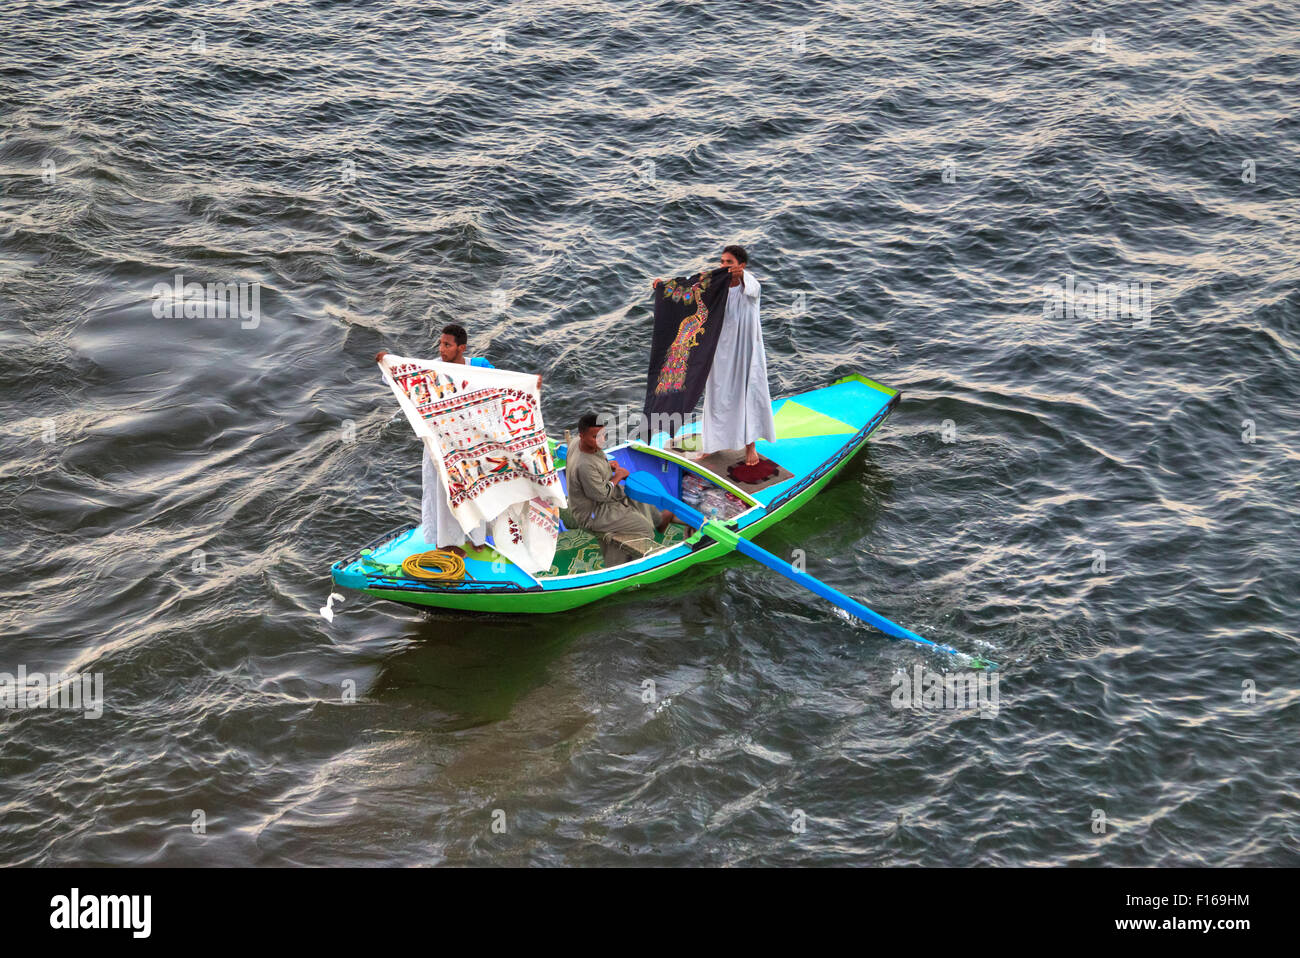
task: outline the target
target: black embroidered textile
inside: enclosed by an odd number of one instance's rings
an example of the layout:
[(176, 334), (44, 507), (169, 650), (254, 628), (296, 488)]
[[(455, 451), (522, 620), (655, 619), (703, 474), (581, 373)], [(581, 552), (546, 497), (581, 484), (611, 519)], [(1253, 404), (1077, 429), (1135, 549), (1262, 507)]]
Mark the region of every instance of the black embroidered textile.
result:
[(650, 357), (645, 409), (646, 418), (652, 423), (662, 420), (664, 414), (676, 414), (679, 419), (693, 410), (704, 390), (724, 318), (729, 282), (729, 271), (724, 267), (686, 277), (681, 277), (660, 285), (655, 292), (654, 328)]

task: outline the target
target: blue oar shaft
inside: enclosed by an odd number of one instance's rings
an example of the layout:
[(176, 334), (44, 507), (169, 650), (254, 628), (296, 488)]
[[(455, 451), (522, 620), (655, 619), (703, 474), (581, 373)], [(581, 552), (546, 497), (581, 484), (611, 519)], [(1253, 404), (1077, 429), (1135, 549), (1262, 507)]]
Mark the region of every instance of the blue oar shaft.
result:
[[(891, 637), (913, 642), (954, 654), (961, 654), (955, 649), (929, 640), (893, 622), (856, 600), (844, 594), (743, 538), (737, 537), (735, 545), (736, 550), (824, 598), (851, 614), (867, 622)], [(703, 530), (707, 535), (711, 531), (707, 523)]]
[(673, 511), (677, 519), (697, 529), (715, 540), (730, 547), (815, 593), (893, 638), (909, 641), (965, 658), (958, 650), (929, 640), (893, 622), (866, 606), (795, 567), (744, 538), (736, 531), (713, 519), (708, 519), (697, 510), (671, 495), (651, 476), (638, 472), (629, 476), (625, 482), (625, 490), (631, 498)]

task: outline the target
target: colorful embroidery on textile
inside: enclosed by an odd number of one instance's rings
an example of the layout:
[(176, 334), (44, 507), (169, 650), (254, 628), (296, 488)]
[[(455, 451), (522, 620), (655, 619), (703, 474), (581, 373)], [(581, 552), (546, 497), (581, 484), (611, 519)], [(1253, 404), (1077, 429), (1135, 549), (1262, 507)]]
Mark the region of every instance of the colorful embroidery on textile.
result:
[(458, 384), (449, 376), (412, 364), (402, 364), (389, 369), (393, 379), (415, 405), (419, 415), (435, 428), (448, 478), (447, 489), (451, 506), (456, 507), (498, 483), (522, 477), (546, 487), (559, 484), (544, 432), (537, 428), (538, 417), (535, 396), (519, 389), (491, 388), (468, 389), (468, 380)]
[(536, 496), (530, 503), (531, 507), (528, 513), (528, 520), (548, 535), (558, 535), (560, 520), (560, 511), (558, 506), (553, 503)]
[(669, 392), (679, 392), (683, 389), (691, 350), (696, 346), (704, 330), (708, 315), (703, 295), (710, 281), (710, 274), (706, 272), (699, 275), (695, 284), (684, 290), (673, 280), (665, 284), (665, 295), (680, 302), (694, 302), (697, 311), (683, 319), (675, 337), (666, 354), (655, 389), (655, 394), (662, 395)]

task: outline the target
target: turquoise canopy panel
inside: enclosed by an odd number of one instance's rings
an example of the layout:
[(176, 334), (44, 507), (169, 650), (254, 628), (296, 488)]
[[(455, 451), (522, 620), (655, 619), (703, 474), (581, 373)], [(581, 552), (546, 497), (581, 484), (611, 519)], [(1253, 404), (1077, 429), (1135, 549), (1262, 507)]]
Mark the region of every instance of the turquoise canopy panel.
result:
[(791, 478), (763, 489), (754, 495), (765, 506), (777, 500), (829, 462), (844, 454), (845, 446), (854, 442), (865, 427), (882, 416), (898, 392), (855, 375), (830, 386), (798, 394), (773, 404), (777, 439), (773, 442), (761, 440), (756, 444), (757, 451), (793, 474)]

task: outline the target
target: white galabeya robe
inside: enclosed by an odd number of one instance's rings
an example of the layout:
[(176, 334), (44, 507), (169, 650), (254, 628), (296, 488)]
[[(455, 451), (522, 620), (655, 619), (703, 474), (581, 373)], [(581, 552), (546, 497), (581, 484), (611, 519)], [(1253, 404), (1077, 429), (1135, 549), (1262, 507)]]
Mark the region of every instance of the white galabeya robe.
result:
[[(421, 511), (422, 535), (426, 543), (436, 548), (445, 548), (449, 546), (463, 547), (467, 536), (448, 506), (448, 497), (436, 465), (428, 451), (422, 447), (422, 493)], [(476, 548), (485, 545), (487, 534), (487, 522), (482, 522), (469, 532), (468, 539)]]
[[(436, 465), (427, 449), (422, 446), (422, 488), (421, 513), (422, 537), (426, 543), (436, 548), (464, 545), (467, 535), (449, 508), (447, 495)], [(476, 548), (486, 544), (487, 523), (483, 522), (470, 531), (467, 538)], [(493, 368), (486, 360), (476, 360), (466, 357), (466, 365), (481, 365)]]
[(742, 449), (750, 442), (764, 439), (774, 442), (776, 437), (768, 383), (764, 347), (760, 322), (760, 283), (746, 270), (741, 284), (729, 288), (724, 320), (712, 366), (707, 379), (704, 400), (702, 431), (703, 453)]

